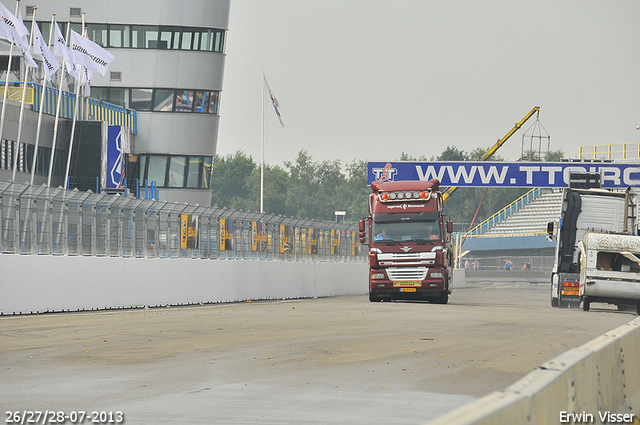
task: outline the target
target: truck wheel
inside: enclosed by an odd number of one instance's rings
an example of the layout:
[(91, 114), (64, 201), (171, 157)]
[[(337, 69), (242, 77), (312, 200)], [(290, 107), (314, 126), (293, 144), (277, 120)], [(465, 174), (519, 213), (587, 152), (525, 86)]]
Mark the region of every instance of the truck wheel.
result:
[(637, 314), (640, 315), (640, 303), (638, 303), (637, 306)]
[(558, 299), (552, 297), (551, 300), (551, 306), (554, 307), (558, 307)]
[(443, 294), (437, 297), (432, 298), (431, 303), (438, 304), (447, 304), (448, 302), (448, 298), (449, 294), (446, 292), (443, 293)]
[(583, 307), (582, 305), (583, 311), (589, 311), (590, 307), (590, 301), (588, 299), (584, 299), (583, 302)]
[(375, 294), (370, 291), (369, 292), (369, 301), (372, 302), (379, 302), (382, 300), (375, 296)]

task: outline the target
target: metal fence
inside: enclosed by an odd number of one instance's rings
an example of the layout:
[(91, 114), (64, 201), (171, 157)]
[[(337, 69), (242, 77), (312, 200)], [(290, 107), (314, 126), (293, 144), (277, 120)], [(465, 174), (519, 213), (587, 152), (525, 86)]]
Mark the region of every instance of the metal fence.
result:
[(139, 258), (257, 259), (262, 260), (340, 262), (366, 262), (368, 251), (359, 245), (357, 224), (327, 222), (211, 207), (139, 199), (129, 196), (102, 194), (42, 186), (38, 187), (26, 183), (0, 182), (0, 251), (5, 254), (91, 256), (107, 256)]

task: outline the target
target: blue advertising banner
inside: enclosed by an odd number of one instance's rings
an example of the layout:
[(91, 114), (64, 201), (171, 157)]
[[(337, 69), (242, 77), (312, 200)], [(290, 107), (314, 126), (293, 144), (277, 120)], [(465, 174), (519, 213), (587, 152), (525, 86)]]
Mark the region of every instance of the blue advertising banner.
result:
[(107, 137), (106, 162), (106, 189), (122, 189), (124, 185), (125, 161), (125, 154), (130, 152), (130, 140), (128, 127), (120, 126), (108, 126)]
[(640, 162), (633, 164), (629, 163), (593, 162), (563, 162), (559, 163), (531, 162), (508, 163), (504, 162), (369, 162), (367, 182), (369, 186), (373, 181), (398, 181), (402, 180), (425, 181), (436, 178), (440, 181), (442, 186), (475, 187), (569, 187), (570, 173), (601, 173), (602, 188), (625, 188), (629, 186), (635, 187), (640, 186)]

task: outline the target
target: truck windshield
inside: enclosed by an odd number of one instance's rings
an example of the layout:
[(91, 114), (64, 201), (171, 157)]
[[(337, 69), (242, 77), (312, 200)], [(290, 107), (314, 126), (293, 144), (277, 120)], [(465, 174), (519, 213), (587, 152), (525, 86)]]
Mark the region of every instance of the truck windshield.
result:
[(437, 212), (428, 212), (406, 213), (405, 212), (392, 214), (386, 213), (374, 214), (372, 228), (373, 242), (385, 244), (414, 242), (417, 243), (436, 242), (441, 241), (440, 230)]

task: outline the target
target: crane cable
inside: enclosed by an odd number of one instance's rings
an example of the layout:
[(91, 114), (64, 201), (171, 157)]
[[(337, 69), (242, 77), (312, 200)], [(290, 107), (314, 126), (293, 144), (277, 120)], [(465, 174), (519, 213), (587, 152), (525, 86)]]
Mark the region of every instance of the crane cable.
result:
[(465, 234), (463, 239), (461, 242), (460, 247), (461, 249), (463, 245), (466, 240), (468, 234), (471, 230), (477, 216), (484, 200), (487, 192), (488, 191), (488, 187), (486, 187), (475, 214), (470, 224), (469, 228)]

